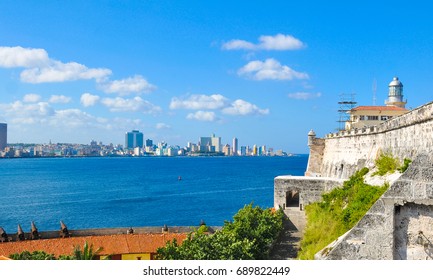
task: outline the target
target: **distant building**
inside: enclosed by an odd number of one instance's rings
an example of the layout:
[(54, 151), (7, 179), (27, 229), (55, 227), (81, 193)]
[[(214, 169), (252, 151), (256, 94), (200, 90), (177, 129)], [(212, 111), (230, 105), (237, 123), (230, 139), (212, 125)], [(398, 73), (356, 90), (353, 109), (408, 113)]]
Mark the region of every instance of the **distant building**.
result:
[(395, 76), (389, 85), (389, 89), (388, 98), (385, 102), (386, 106), (359, 106), (352, 109), (348, 112), (350, 115), (350, 120), (346, 122), (345, 129), (349, 130), (353, 128), (361, 128), (378, 125), (394, 117), (401, 115), (409, 111), (404, 107), (407, 101), (403, 101), (403, 85), (396, 76)]
[(253, 156), (257, 156), (258, 154), (258, 150), (257, 145), (253, 145), (253, 149), (252, 154)]
[(233, 138), (232, 150), (232, 154), (233, 156), (237, 156), (238, 154), (238, 140), (235, 136), (235, 138)]
[(7, 144), (7, 124), (5, 123), (0, 123), (0, 151), (4, 150), (6, 148)]
[(246, 156), (247, 154), (247, 147), (245, 146), (241, 146), (240, 153), (241, 156)]
[(215, 133), (214, 135), (213, 133), (211, 137), (200, 137), (199, 144), (199, 148), (200, 152), (220, 152), (222, 151), (221, 146), (221, 137), (215, 137)]
[(225, 156), (230, 156), (231, 154), (231, 149), (229, 144), (226, 144), (223, 148), (223, 152)]
[(143, 134), (137, 130), (132, 130), (134, 131), (128, 132), (125, 135), (125, 149), (132, 149), (138, 147), (142, 148), (143, 146)]
[(147, 139), (145, 142), (145, 147), (153, 147), (153, 141), (151, 139)]

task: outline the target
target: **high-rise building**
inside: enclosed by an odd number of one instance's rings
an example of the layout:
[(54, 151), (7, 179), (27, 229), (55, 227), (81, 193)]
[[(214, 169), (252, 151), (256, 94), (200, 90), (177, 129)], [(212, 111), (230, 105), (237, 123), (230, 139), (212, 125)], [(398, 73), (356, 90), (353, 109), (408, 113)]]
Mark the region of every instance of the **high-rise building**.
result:
[(5, 123), (0, 123), (0, 151), (5, 149), (7, 145), (7, 124)]
[(237, 156), (238, 154), (238, 140), (235, 136), (235, 138), (233, 138), (232, 150), (232, 154), (233, 156)]
[(242, 156), (246, 156), (247, 154), (247, 147), (245, 146), (241, 146), (241, 147), (240, 151), (241, 149), (240, 155)]
[(125, 149), (132, 149), (137, 147), (142, 148), (143, 146), (143, 133), (142, 133), (137, 130), (132, 130), (131, 132), (127, 132), (125, 135)]
[(221, 137), (215, 137), (215, 133), (214, 135), (213, 133), (211, 137), (200, 137), (199, 145), (200, 147), (200, 151), (203, 152), (220, 152), (222, 151), (221, 144)]
[(153, 147), (153, 141), (151, 139), (147, 139), (145, 142), (145, 146), (148, 147)]
[(225, 156), (229, 156), (231, 155), (231, 151), (230, 146), (231, 145), (227, 144), (223, 147), (223, 152)]

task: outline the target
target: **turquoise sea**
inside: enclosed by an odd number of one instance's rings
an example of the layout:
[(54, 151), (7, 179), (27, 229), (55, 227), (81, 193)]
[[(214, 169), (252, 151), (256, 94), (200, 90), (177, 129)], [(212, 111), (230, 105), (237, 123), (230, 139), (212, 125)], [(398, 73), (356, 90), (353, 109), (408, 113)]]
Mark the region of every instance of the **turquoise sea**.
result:
[(279, 175), (303, 175), (308, 161), (308, 154), (289, 157), (172, 157), (108, 158), (52, 158), (4, 159), (0, 160), (0, 225), (9, 233), (16, 233), (18, 223), (27, 233), (30, 229), (30, 224), (33, 220), (40, 231), (59, 230), (59, 221), (63, 220), (69, 229), (154, 226), (189, 226), (198, 225), (202, 219), (209, 225), (222, 225), (225, 220), (231, 220), (233, 215), (246, 204), (252, 203), (264, 207), (273, 207), (273, 178)]

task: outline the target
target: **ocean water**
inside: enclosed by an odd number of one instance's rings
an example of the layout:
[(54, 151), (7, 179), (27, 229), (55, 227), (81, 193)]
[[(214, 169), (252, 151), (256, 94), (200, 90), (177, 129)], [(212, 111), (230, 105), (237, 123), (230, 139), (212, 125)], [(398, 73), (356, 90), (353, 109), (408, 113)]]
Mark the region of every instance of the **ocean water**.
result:
[(0, 160), (0, 225), (9, 233), (15, 233), (19, 223), (25, 232), (29, 232), (31, 220), (35, 222), (39, 231), (59, 230), (59, 221), (63, 220), (69, 229), (153, 226), (189, 226), (198, 225), (202, 219), (209, 225), (222, 226), (225, 220), (231, 220), (234, 214), (246, 204), (252, 203), (262, 207), (273, 207), (273, 178), (279, 175), (303, 175), (309, 158), (306, 154), (292, 157), (152, 157), (128, 158), (54, 158), (8, 159)]

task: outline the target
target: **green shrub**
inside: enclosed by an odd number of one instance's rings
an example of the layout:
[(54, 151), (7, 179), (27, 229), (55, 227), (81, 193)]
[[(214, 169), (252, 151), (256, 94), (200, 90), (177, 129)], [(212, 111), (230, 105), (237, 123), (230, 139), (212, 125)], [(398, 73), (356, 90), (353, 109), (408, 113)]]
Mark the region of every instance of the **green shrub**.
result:
[(301, 248), (298, 255), (299, 259), (314, 259), (314, 255), (350, 229), (362, 218), (369, 209), (384, 192), (389, 186), (388, 184), (378, 187), (365, 184), (363, 177), (369, 172), (368, 168), (364, 168), (356, 173), (345, 182), (341, 188), (337, 188), (328, 193), (322, 195), (322, 201), (310, 204), (306, 206), (307, 225), (301, 243)]
[(409, 166), (409, 164), (413, 161), (409, 160), (411, 159), (405, 158), (402, 166), (398, 168), (398, 170), (400, 173), (404, 173), (407, 169)]
[(250, 204), (242, 208), (234, 216), (232, 222), (226, 221), (222, 229), (212, 234), (205, 233), (201, 228), (189, 234), (180, 246), (175, 239), (172, 241), (167, 242), (166, 246), (157, 249), (157, 258), (164, 260), (244, 260), (267, 259), (272, 244), (276, 239), (283, 228), (283, 221), (284, 215), (281, 210), (275, 212), (270, 209), (264, 209)]
[(382, 153), (379, 157), (375, 162), (377, 169), (377, 171), (372, 175), (378, 175), (382, 176), (387, 174), (389, 173), (393, 173), (399, 168), (399, 164), (398, 159), (394, 158), (391, 153)]

